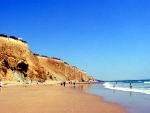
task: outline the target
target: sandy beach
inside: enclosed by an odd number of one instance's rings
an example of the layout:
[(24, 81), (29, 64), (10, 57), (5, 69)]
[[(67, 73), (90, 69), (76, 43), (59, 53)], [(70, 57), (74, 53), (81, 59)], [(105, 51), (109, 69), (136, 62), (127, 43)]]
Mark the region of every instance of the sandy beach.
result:
[(121, 106), (112, 103), (106, 102), (101, 98), (100, 97), (88, 94), (82, 91), (76, 90), (72, 88), (56, 86), (52, 85), (34, 85), (30, 86), (10, 86), (1, 88), (0, 95), (0, 113), (125, 113), (125, 111)]

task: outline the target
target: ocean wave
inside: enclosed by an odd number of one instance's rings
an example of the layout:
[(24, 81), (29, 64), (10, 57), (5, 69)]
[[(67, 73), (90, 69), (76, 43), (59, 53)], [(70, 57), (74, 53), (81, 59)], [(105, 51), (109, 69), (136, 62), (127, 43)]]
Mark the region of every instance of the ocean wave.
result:
[(130, 89), (132, 88), (122, 87), (118, 87), (120, 86), (113, 87), (113, 84), (109, 83), (105, 83), (102, 85), (106, 88), (116, 90), (124, 91), (129, 92), (133, 92), (146, 94), (150, 94), (150, 90), (142, 89), (134, 88)]
[(150, 81), (146, 81), (143, 83), (147, 84), (150, 84)]

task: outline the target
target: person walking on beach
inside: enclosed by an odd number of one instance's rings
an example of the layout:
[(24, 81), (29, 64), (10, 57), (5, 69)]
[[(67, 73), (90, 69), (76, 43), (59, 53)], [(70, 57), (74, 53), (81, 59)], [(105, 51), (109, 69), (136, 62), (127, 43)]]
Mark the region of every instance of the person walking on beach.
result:
[(65, 88), (66, 83), (67, 82), (63, 82)]
[(3, 83), (1, 79), (0, 81), (0, 87), (4, 86), (3, 85)]
[(74, 80), (73, 85), (75, 89), (76, 82)]
[(61, 87), (63, 85), (62, 81), (61, 83)]
[(74, 81), (73, 85), (75, 86), (76, 83)]

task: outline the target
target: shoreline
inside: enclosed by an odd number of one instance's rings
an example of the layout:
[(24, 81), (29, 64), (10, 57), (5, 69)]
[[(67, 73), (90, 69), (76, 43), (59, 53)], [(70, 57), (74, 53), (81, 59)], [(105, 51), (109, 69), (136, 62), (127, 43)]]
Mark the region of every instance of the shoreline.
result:
[(55, 113), (92, 113), (90, 112), (97, 113), (127, 113), (124, 108), (123, 108), (119, 105), (114, 103), (105, 101), (102, 97), (93, 95), (89, 93), (82, 91), (78, 90), (78, 88), (76, 88), (77, 90), (72, 89), (74, 88), (63, 87), (56, 85), (47, 85), (49, 84), (44, 85), (40, 84), (42, 85), (27, 85), (26, 87), (22, 87), (21, 85), (10, 87), (6, 87), (2, 88), (0, 94), (1, 94), (0, 99), (0, 104), (1, 112), (6, 113)]
[(96, 84), (92, 84), (94, 85), (91, 85), (87, 91), (87, 92), (95, 95), (102, 96), (106, 101), (116, 103), (120, 105), (124, 108), (125, 108), (128, 113), (150, 113), (149, 104), (150, 106), (150, 100), (149, 102), (150, 98), (149, 95), (135, 92), (128, 92), (117, 90), (113, 90), (105, 88), (103, 85)]

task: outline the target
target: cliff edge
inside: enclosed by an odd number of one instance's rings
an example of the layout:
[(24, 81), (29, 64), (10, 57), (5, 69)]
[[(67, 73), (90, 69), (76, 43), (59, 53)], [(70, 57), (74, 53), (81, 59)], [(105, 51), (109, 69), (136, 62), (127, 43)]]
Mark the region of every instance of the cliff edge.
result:
[(1, 34), (0, 35), (0, 79), (8, 81), (17, 81), (19, 82), (27, 80), (35, 80), (43, 82), (46, 80), (66, 81), (75, 80), (81, 82), (83, 82), (93, 80), (93, 78), (88, 75), (88, 74), (74, 66), (72, 66), (64, 61), (58, 58), (52, 57), (43, 56), (38, 54), (32, 53), (32, 52), (29, 48), (27, 42), (21, 39), (14, 36), (9, 36)]

